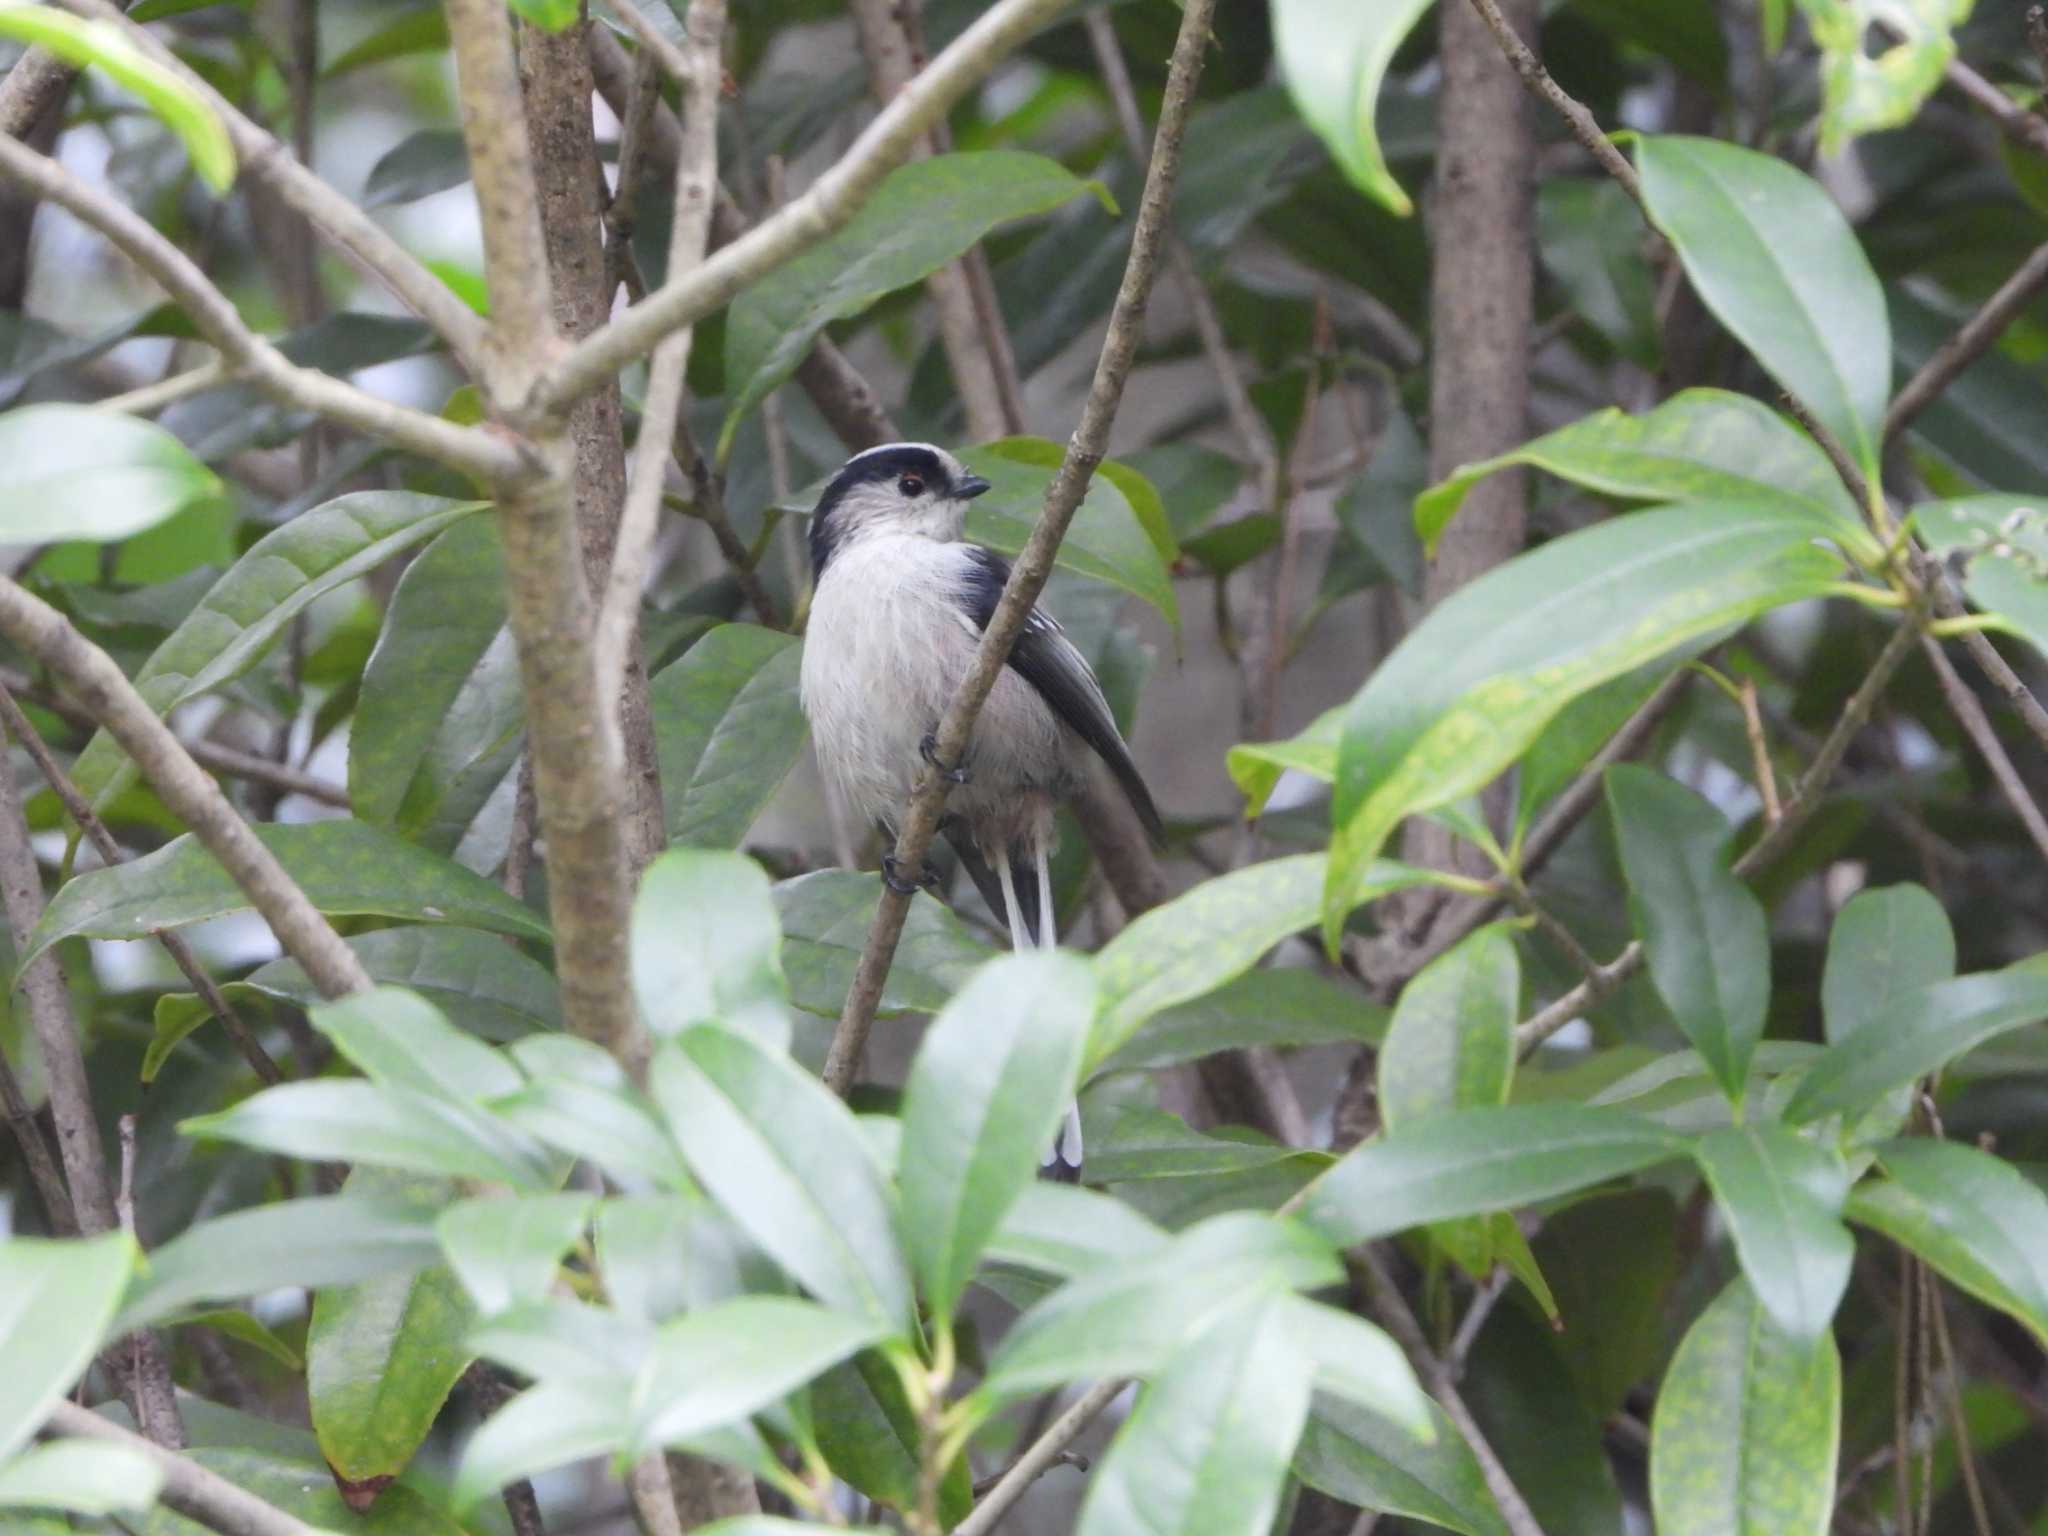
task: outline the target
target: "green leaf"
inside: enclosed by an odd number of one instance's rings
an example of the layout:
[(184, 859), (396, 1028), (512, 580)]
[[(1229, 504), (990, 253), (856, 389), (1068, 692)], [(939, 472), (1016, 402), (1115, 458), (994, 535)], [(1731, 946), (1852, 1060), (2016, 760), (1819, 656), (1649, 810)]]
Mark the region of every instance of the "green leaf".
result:
[(513, 10), (525, 20), (550, 32), (561, 32), (575, 24), (581, 15), (581, 0), (508, 0)]
[(1339, 522), (1367, 558), (1372, 569), (1412, 598), (1422, 597), (1425, 557), (1409, 508), (1428, 480), (1427, 450), (1407, 411), (1396, 408), (1389, 414), (1365, 470), (1338, 499), (1335, 510)]
[(0, 1508), (53, 1508), (90, 1516), (147, 1511), (155, 1502), (164, 1478), (155, 1458), (132, 1446), (77, 1439), (61, 1439), (31, 1447), (0, 1466)]
[(658, 1048), (651, 1073), (653, 1093), (696, 1179), (742, 1228), (815, 1296), (847, 1312), (901, 1330), (911, 1319), (911, 1287), (898, 1242), (896, 1200), (851, 1113), (828, 1089), (779, 1053), (746, 1036), (716, 1026), (696, 1026)]
[[(190, 615), (158, 646), (132, 681), (160, 716), (245, 674), (315, 601), (487, 505), (411, 493), (378, 491), (350, 494), (298, 515), (258, 541), (213, 586)], [(73, 780), (98, 809), (134, 779), (135, 770), (120, 747), (103, 731), (96, 733), (73, 766)]]
[(1837, 914), (1829, 936), (1822, 986), (1822, 1007), (1826, 1038), (1831, 1043), (1846, 1039), (1898, 998), (1927, 985), (1954, 977), (1957, 944), (1945, 910), (1926, 888), (1911, 883), (1859, 891)]
[(516, 1091), (526, 1081), (518, 1068), (500, 1052), (453, 1027), (430, 1002), (402, 988), (380, 987), (332, 1002), (317, 1004), (309, 1011), (313, 1025), (334, 1042), (341, 1054), (375, 1083), (408, 1089), (459, 1104), (473, 1104)]
[(1283, 774), (1291, 768), (1327, 783), (1335, 779), (1344, 713), (1342, 705), (1325, 711), (1293, 738), (1277, 741), (1236, 744), (1229, 749), (1225, 762), (1232, 779), (1247, 799), (1246, 817), (1259, 816)]
[(780, 957), (781, 934), (769, 881), (756, 862), (738, 853), (673, 848), (649, 865), (633, 907), (631, 952), (635, 994), (650, 1031), (659, 1038), (672, 1037), (696, 1022), (715, 1022), (754, 1033), (780, 1049), (788, 1042), (787, 994)]
[(1332, 1249), (1301, 1225), (1252, 1212), (1236, 1212), (1210, 1218), (1175, 1236), (1170, 1242), (1129, 1261), (1092, 1271), (1057, 1289), (1018, 1319), (999, 1349), (978, 1392), (995, 1401), (1073, 1380), (1155, 1372), (1183, 1346), (1223, 1317), (1259, 1297), (1331, 1284), (1340, 1274)]
[(794, 1298), (744, 1295), (670, 1321), (656, 1333), (652, 1351), (634, 1388), (636, 1450), (673, 1446), (691, 1437), (738, 1421), (778, 1400), (863, 1347), (889, 1334), (892, 1325), (877, 1319), (857, 1319)]
[(1513, 943), (1500, 925), (1482, 928), (1426, 966), (1403, 988), (1377, 1062), (1379, 1106), (1389, 1131), (1444, 1110), (1505, 1104), (1514, 1063), (1514, 1027), (1520, 995), (1520, 966)]
[(1802, 1343), (1777, 1329), (1746, 1285), (1737, 1279), (1690, 1328), (1672, 1361), (1656, 1405), (1650, 1456), (1651, 1495), (1658, 1529), (1676, 1536), (1710, 1532), (1739, 1536), (1823, 1536), (1831, 1521), (1839, 1430), (1840, 1364), (1831, 1332)]
[(1623, 1112), (1566, 1103), (1503, 1106), (1450, 1111), (1358, 1146), (1309, 1187), (1301, 1216), (1332, 1241), (1346, 1246), (1430, 1223), (1548, 1200), (1681, 1154), (1686, 1143), (1652, 1122)]
[(1610, 407), (1500, 456), (1461, 467), (1415, 500), (1415, 526), (1431, 552), (1475, 482), (1512, 465), (1530, 465), (1605, 496), (1642, 502), (1757, 501), (1776, 503), (1806, 519), (1812, 531), (1874, 557), (1881, 553), (1823, 452), (1804, 432), (1758, 400), (1716, 389), (1685, 389), (1640, 417)]
[(1899, 995), (1850, 1037), (1830, 1045), (1815, 1062), (1785, 1107), (1785, 1119), (1797, 1122), (1835, 1113), (1859, 1114), (1892, 1090), (1919, 1079), (1987, 1040), (2048, 1017), (2048, 976), (2016, 968), (1939, 981)]
[(1641, 512), (1562, 536), (1476, 579), (1438, 605), (1377, 670), (1345, 711), (1333, 810), (1334, 828), (1323, 912), (1326, 940), (1333, 941), (1376, 854), (1403, 816), (1453, 803), (1481, 788), (1521, 754), (1570, 700), (1699, 636), (1825, 589), (1841, 571), (1836, 559), (1813, 544), (1809, 520), (1777, 503), (1704, 503)]
[(1228, 1050), (1257, 1045), (1284, 1047), (1321, 1044), (1377, 1044), (1387, 1029), (1388, 1011), (1364, 996), (1359, 989), (1306, 969), (1276, 967), (1250, 971), (1202, 996), (1151, 1015), (1097, 1070), (1102, 1073), (1172, 1066)]
[(377, 160), (364, 183), (361, 206), (366, 210), (411, 202), (466, 183), (472, 178), (466, 148), (461, 132), (450, 129), (424, 129), (411, 134)]
[(304, 1372), (303, 1356), (273, 1330), (250, 1313), (236, 1308), (219, 1308), (195, 1312), (179, 1320), (180, 1325), (203, 1327), (237, 1340), (266, 1355), (295, 1375)]
[(42, 1423), (51, 1406), (70, 1389), (106, 1338), (108, 1327), (139, 1256), (133, 1237), (117, 1232), (89, 1238), (53, 1240), (14, 1236), (0, 1246), (0, 1350), (8, 1364), (0, 1379), (0, 1461), (22, 1447)]
[(478, 1312), (487, 1316), (522, 1302), (542, 1300), (549, 1292), (564, 1254), (575, 1245), (597, 1200), (593, 1194), (571, 1193), (462, 1200), (443, 1212), (435, 1227), (444, 1254)]
[[(188, 507), (221, 496), (221, 481), (170, 433), (152, 423), (126, 414), (67, 404), (40, 404), (0, 414), (0, 537), (17, 544), (39, 544), (58, 539), (111, 543), (164, 523)], [(11, 10), (0, 6), (0, 32)]]
[(2019, 636), (2039, 651), (2048, 651), (2048, 520), (2044, 520), (2042, 498), (2007, 495), (1983, 495), (1917, 505), (1912, 519), (1930, 550), (1961, 566), (1962, 584), (1974, 608), (1999, 620), (1999, 627)]
[(629, 1404), (625, 1391), (590, 1382), (561, 1380), (537, 1384), (502, 1406), (469, 1437), (449, 1501), (461, 1511), (512, 1481), (581, 1459), (612, 1453), (625, 1445), (630, 1435)]
[(1118, 1263), (1150, 1251), (1166, 1241), (1165, 1233), (1133, 1208), (1119, 1200), (1081, 1187), (1039, 1180), (1027, 1185), (988, 1244), (989, 1258), (1068, 1279), (1110, 1263)]
[(1654, 224), (1672, 243), (1699, 298), (1778, 383), (1807, 406), (1872, 481), (1878, 479), (1882, 426), (1891, 380), (1889, 326), (1882, 290), (1845, 217), (1819, 184), (1782, 160), (1734, 144), (1697, 137), (1648, 135), (1639, 138), (1637, 153), (1644, 203)]
[(460, 520), (435, 539), (406, 569), (393, 592), (375, 650), (365, 668), (349, 737), (349, 793), (356, 816), (449, 855), (518, 757), (524, 719), (515, 647), (504, 621), (502, 552), (496, 525), (488, 518)]
[(1577, 1399), (1552, 1330), (1523, 1307), (1496, 1307), (1472, 1344), (1461, 1391), (1475, 1420), (1543, 1530), (1583, 1536), (1627, 1536), (1624, 1504), (1604, 1442), (1603, 1427)]
[[(868, 1350), (829, 1371), (812, 1383), (807, 1394), (818, 1444), (836, 1476), (870, 1498), (904, 1508), (915, 1507), (919, 1482), (917, 1418), (905, 1395), (901, 1377), (878, 1350)], [(939, 1491), (940, 1516), (948, 1529), (966, 1515), (973, 1501), (971, 1475), (964, 1455), (949, 1468)]]
[(1417, 1519), (1471, 1536), (1507, 1536), (1507, 1526), (1496, 1509), (1479, 1466), (1466, 1440), (1440, 1409), (1428, 1404), (1434, 1435), (1423, 1441), (1387, 1420), (1324, 1392), (1317, 1396), (1296, 1452), (1294, 1470), (1303, 1482), (1335, 1498), (1364, 1508)]
[(844, 229), (744, 291), (727, 313), (725, 355), (728, 404), (716, 454), (723, 463), (742, 418), (788, 378), (829, 323), (864, 312), (888, 294), (919, 281), (962, 254), (997, 225), (1057, 208), (1091, 186), (1050, 159), (1012, 151), (937, 155), (896, 169), (882, 182)]
[(909, 1257), (933, 1313), (949, 1321), (984, 1248), (1019, 1195), (1034, 1178), (1072, 1096), (1096, 1001), (1095, 979), (1084, 959), (1056, 952), (1002, 957), (986, 965), (931, 1023), (904, 1087), (900, 1184)]
[(352, 1080), (327, 1079), (288, 1083), (265, 1090), (227, 1110), (181, 1121), (179, 1130), (198, 1139), (222, 1140), (309, 1160), (349, 1161), (369, 1166), (502, 1182), (534, 1189), (550, 1183), (550, 1159), (528, 1136), (486, 1112), (411, 1089)]
[(1854, 1255), (1853, 1239), (1838, 1218), (1850, 1175), (1840, 1156), (1779, 1125), (1763, 1124), (1730, 1127), (1710, 1133), (1694, 1147), (1695, 1156), (1727, 1221), (1750, 1289), (1775, 1325), (1794, 1340), (1807, 1343), (1827, 1329), (1847, 1284)]
[(389, 1193), (308, 1197), (237, 1211), (196, 1224), (150, 1253), (142, 1273), (126, 1300), (117, 1324), (125, 1331), (189, 1313), (195, 1304), (252, 1295), (293, 1285), (314, 1288), (352, 1284), (378, 1275), (421, 1268), (439, 1259), (433, 1228), (437, 1210), (430, 1198), (404, 1192), (409, 1188), (433, 1188), (426, 1183)]
[(1600, 1423), (1612, 1415), (1637, 1384), (1650, 1378), (1664, 1358), (1666, 1305), (1677, 1271), (1678, 1214), (1672, 1196), (1661, 1189), (1648, 1188), (1592, 1197), (1547, 1216), (1532, 1249), (1555, 1293), (1561, 1328), (1555, 1342), (1588, 1412)]
[(1516, 792), (1516, 837), (1528, 829), (1537, 811), (1565, 789), (1672, 672), (1681, 660), (1712, 643), (1712, 637), (1705, 637), (1578, 696), (1556, 716), (1531, 745), (1518, 768)]
[(1314, 1364), (1316, 1389), (1345, 1400), (1399, 1425), (1415, 1438), (1426, 1441), (1435, 1434), (1430, 1403), (1400, 1347), (1381, 1328), (1349, 1312), (1295, 1295), (1279, 1299), (1275, 1320), (1297, 1348)]
[(325, 64), (322, 73), (324, 79), (332, 79), (355, 70), (401, 57), (446, 51), (451, 43), (444, 11), (439, 5), (428, 4), (407, 9)]
[(224, 124), (201, 92), (169, 68), (144, 54), (113, 24), (76, 18), (49, 5), (0, 5), (0, 35), (42, 47), (75, 67), (95, 67), (138, 97), (180, 138), (196, 172), (218, 194), (226, 192), (236, 177), (236, 157)]
[(1143, 1395), (1090, 1481), (1077, 1529), (1079, 1536), (1123, 1536), (1140, 1530), (1160, 1536), (1265, 1536), (1274, 1523), (1294, 1446), (1308, 1412), (1313, 1365), (1280, 1317), (1277, 1298), (1250, 1302), (1180, 1351)]
[(1927, 1261), (1955, 1286), (2019, 1320), (2040, 1340), (2048, 1343), (2048, 1198), (2036, 1184), (2005, 1161), (1971, 1146), (1926, 1138), (1908, 1138), (1885, 1143), (1876, 1150), (1885, 1178), (1862, 1181), (1849, 1193), (1846, 1210), (1853, 1221), (1881, 1232)]
[[(1252, 967), (1274, 944), (1313, 925), (1326, 875), (1323, 855), (1293, 855), (1250, 866), (1208, 880), (1130, 923), (1094, 957), (1103, 1003), (1088, 1054), (1091, 1070), (1121, 1048), (1146, 1021), (1169, 1007), (1206, 994)], [(1366, 885), (1377, 895), (1437, 879), (1435, 872), (1379, 860), (1368, 873)]]
[[(1821, 52), (1820, 72), (1823, 88), (1820, 146), (1823, 155), (1837, 155), (1853, 137), (1907, 124), (1939, 85), (1956, 48), (1950, 29), (1967, 18), (1973, 0), (1913, 0), (1878, 5), (1874, 0), (1798, 0)], [(1880, 46), (1874, 51), (1867, 45), (1874, 30)]]
[(564, 1035), (546, 1035), (515, 1043), (511, 1052), (528, 1074), (527, 1086), (491, 1103), (493, 1115), (571, 1156), (586, 1158), (616, 1178), (647, 1181), (673, 1190), (689, 1183), (679, 1150), (645, 1097), (630, 1086), (621, 1067), (599, 1045)]
[[(782, 962), (794, 1004), (810, 1013), (836, 1018), (842, 1009), (882, 890), (878, 875), (845, 870), (823, 870), (778, 883), (773, 893), (784, 936)], [(979, 965), (996, 953), (943, 904), (922, 893), (910, 902), (896, 956), (885, 983), (876, 1016), (885, 1018), (908, 1012), (936, 1013)]]
[(1604, 784), (1629, 893), (1631, 920), (1642, 937), (1656, 990), (1733, 1101), (1742, 1097), (1751, 1056), (1762, 1034), (1770, 987), (1769, 925), (1760, 900), (1728, 869), (1728, 845), (1733, 832), (1719, 810), (1692, 790), (1648, 768), (1620, 763), (1606, 770)]
[(1241, 1128), (1231, 1128), (1230, 1135), (1209, 1135), (1194, 1130), (1179, 1116), (1139, 1104), (1128, 1104), (1114, 1111), (1106, 1132), (1090, 1130), (1087, 1169), (1091, 1182), (1108, 1185), (1148, 1179), (1192, 1177), (1246, 1171), (1300, 1158), (1312, 1173), (1329, 1164), (1328, 1155), (1287, 1146)]
[(721, 624), (707, 633), (678, 660), (651, 679), (649, 692), (669, 842), (702, 847), (737, 848), (801, 754), (808, 730), (796, 692), (802, 645), (794, 637), (753, 625)]
[(1656, 312), (1654, 270), (1645, 257), (1645, 230), (1641, 214), (1625, 190), (1609, 178), (1561, 177), (1545, 178), (1538, 188), (1536, 208), (1538, 248), (1544, 266), (1557, 282), (1572, 311), (1601, 334), (1620, 356), (1655, 373), (1661, 365), (1661, 346)]
[[(459, 925), (544, 940), (549, 932), (538, 914), (475, 873), (359, 821), (338, 820), (313, 823), (259, 825), (252, 830), (316, 907), (329, 915), (363, 914)], [(186, 834), (138, 860), (81, 874), (62, 886), (30, 938), (23, 965), (64, 938), (139, 939), (158, 928), (175, 928), (252, 908), (240, 888), (192, 834)]]
[(1383, 83), (1396, 51), (1428, 6), (1428, 0), (1390, 0), (1384, 4), (1360, 6), (1348, 0), (1274, 0), (1273, 13), (1274, 45), (1285, 81), (1303, 118), (1316, 131), (1345, 175), (1364, 193), (1399, 215), (1411, 214), (1413, 204), (1388, 170), (1374, 127), (1374, 112)]

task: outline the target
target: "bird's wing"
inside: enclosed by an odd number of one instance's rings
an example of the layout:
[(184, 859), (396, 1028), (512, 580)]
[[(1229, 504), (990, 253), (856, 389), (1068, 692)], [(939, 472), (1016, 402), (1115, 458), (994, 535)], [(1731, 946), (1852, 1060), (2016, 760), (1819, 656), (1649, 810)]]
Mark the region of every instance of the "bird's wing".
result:
[[(1164, 830), (1158, 810), (1121, 734), (1100, 685), (1088, 663), (1051, 616), (1034, 606), (1009, 656), (1007, 665), (1030, 683), (1055, 714), (1106, 762), (1154, 840), (1162, 838)], [(1010, 573), (1010, 562), (999, 554), (977, 545), (962, 544), (967, 576), (963, 594), (966, 612), (978, 632), (986, 630)]]

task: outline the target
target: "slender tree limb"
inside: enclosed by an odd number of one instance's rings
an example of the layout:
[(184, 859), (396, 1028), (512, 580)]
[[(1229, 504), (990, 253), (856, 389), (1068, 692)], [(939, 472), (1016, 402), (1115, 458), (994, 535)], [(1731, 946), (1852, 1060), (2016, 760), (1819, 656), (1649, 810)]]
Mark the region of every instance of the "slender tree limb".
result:
[[(1049, 487), (1040, 518), (1016, 563), (974, 657), (937, 727), (934, 756), (939, 763), (965, 762), (974, 723), (1050, 572), (1056, 551), (1102, 457), (1140, 339), (1180, 159), (1181, 145), (1215, 0), (1186, 0), (1131, 248), (1081, 419)], [(908, 911), (909, 899), (886, 883), (824, 1066), (826, 1083), (843, 1096), (857, 1075), (874, 1014)], [(893, 854), (898, 869), (921, 871), (950, 786), (945, 776), (927, 764), (900, 821)], [(919, 85), (941, 73), (944, 57), (919, 78)], [(896, 103), (909, 100), (916, 83)], [(999, 4), (983, 21), (1005, 9)]]
[[(596, 620), (594, 646), (598, 696), (609, 699), (624, 682), (660, 511), (666, 469), (671, 458), (694, 329), (684, 325), (666, 336), (654, 351), (618, 536)], [(668, 263), (670, 277), (682, 277), (703, 261), (717, 184), (717, 116), (722, 69), (721, 46), (725, 20), (724, 0), (693, 0), (685, 21), (687, 44), (681, 60), (683, 93), (682, 137), (676, 167)], [(629, 0), (623, 10), (638, 15)]]
[(551, 364), (526, 401), (525, 417), (556, 415), (626, 363), (647, 353), (669, 332), (723, 306), (747, 286), (842, 229), (886, 174), (902, 162), (916, 140), (1038, 26), (1059, 10), (1064, 0), (997, 0), (877, 115), (845, 154), (802, 194), (686, 275), (674, 279)]
[(1974, 692), (1964, 683), (1939, 642), (1930, 636), (1923, 639), (1922, 648), (1934, 671), (1946, 705), (1984, 761), (1998, 787), (2043, 858), (2048, 860), (2048, 820), (2029, 792)]
[(479, 363), (484, 328), (478, 317), (452, 290), (406, 250), (370, 216), (295, 159), (289, 149), (235, 107), (148, 29), (132, 21), (110, 0), (62, 0), (68, 10), (118, 27), (129, 41), (200, 93), (223, 121), (243, 172), (271, 186), (283, 201), (298, 211), (362, 273), (381, 284), (439, 335), (460, 362), (474, 373)]
[(77, 73), (74, 68), (41, 47), (32, 47), (22, 53), (0, 81), (0, 135), (26, 140), (31, 130), (68, 90)]
[(147, 385), (93, 402), (94, 409), (142, 416), (152, 414), (184, 399), (233, 382), (236, 376), (233, 368), (221, 359), (210, 362)]
[(2048, 242), (2036, 248), (1962, 327), (1933, 353), (1898, 392), (1886, 414), (1882, 434), (1887, 441), (1898, 434), (1965, 371), (1996, 343), (2002, 333), (2048, 284)]
[(167, 1451), (94, 1412), (65, 1400), (52, 1407), (44, 1432), (120, 1445), (152, 1459), (164, 1476), (161, 1500), (166, 1506), (225, 1536), (320, 1536), (314, 1528), (185, 1457)]
[(1642, 200), (1640, 182), (1633, 167), (1601, 129), (1590, 111), (1558, 85), (1503, 14), (1496, 0), (1471, 0), (1512, 67), (1531, 92), (1554, 109), (1577, 140), (1640, 207)]
[(787, 628), (784, 616), (760, 576), (752, 554), (736, 530), (724, 501), (721, 477), (703, 453), (683, 415), (675, 417), (672, 435), (673, 458), (691, 485), (688, 514), (707, 525), (737, 585), (763, 626), (779, 629)]
[[(1945, 80), (1975, 106), (1990, 117), (2008, 139), (2038, 154), (2048, 155), (2048, 121), (2021, 105), (1996, 85), (1959, 58), (1952, 58), (1943, 71)], [(1879, 25), (1894, 41), (1904, 41), (1903, 34), (1881, 19)]]
[(954, 1528), (953, 1536), (987, 1536), (1040, 1476), (1060, 1462), (1067, 1448), (1131, 1383), (1118, 1377), (1095, 1385), (1056, 1419)]
[(78, 1227), (64, 1181), (48, 1142), (9, 1062), (0, 1053), (0, 1104), (44, 1210), (52, 1234), (62, 1237), (77, 1236)]
[(223, 866), (271, 928), (283, 949), (302, 965), (325, 997), (337, 997), (368, 989), (373, 982), (359, 960), (223, 796), (219, 788), (105, 653), (84, 639), (60, 614), (9, 580), (0, 580), (0, 632), (58, 676), (131, 758), (168, 807)]
[(375, 396), (331, 375), (293, 364), (267, 340), (247, 328), (232, 303), (189, 258), (139, 216), (100, 190), (79, 180), (55, 162), (10, 139), (0, 138), (0, 176), (65, 209), (106, 237), (168, 291), (205, 337), (241, 372), (282, 401), (394, 443), (486, 480), (519, 474), (523, 460), (514, 447), (477, 428), (461, 426)]

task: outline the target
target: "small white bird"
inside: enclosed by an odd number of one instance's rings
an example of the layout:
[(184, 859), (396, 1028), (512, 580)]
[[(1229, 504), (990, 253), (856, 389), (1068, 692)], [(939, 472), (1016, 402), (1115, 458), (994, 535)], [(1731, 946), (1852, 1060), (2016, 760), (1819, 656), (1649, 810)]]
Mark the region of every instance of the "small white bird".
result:
[[(896, 443), (868, 450), (847, 461), (822, 493), (809, 529), (814, 586), (801, 669), (801, 695), (821, 767), (857, 816), (893, 829), (932, 746), (940, 718), (969, 665), (1010, 573), (1008, 560), (962, 538), (967, 502), (990, 488), (948, 452), (928, 444)], [(964, 763), (938, 766), (955, 780), (941, 829), (992, 910), (1002, 911), (1017, 950), (1056, 943), (1049, 864), (1056, 806), (1084, 784), (1089, 750), (1105, 761), (1153, 837), (1163, 833), (1159, 815), (1089, 664), (1048, 614), (1034, 608), (976, 722)], [(1081, 1153), (1078, 1116), (1072, 1109), (1055, 1152), (1076, 1171)], [(885, 877), (902, 890), (897, 873), (885, 859)]]

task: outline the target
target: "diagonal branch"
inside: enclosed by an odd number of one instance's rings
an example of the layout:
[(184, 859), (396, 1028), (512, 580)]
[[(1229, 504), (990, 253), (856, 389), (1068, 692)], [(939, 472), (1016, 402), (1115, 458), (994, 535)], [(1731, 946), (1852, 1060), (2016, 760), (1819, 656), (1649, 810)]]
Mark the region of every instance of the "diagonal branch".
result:
[(1063, 7), (1064, 0), (997, 0), (876, 116), (841, 159), (799, 196), (686, 275), (678, 275), (549, 366), (523, 408), (528, 415), (555, 416), (627, 363), (650, 352), (663, 336), (725, 305), (747, 286), (829, 237), (846, 224), (888, 172), (904, 161), (915, 141), (1038, 26)]
[(1511, 67), (1535, 96), (1553, 108), (1576, 139), (1639, 206), (1642, 202), (1641, 184), (1633, 167), (1601, 129), (1590, 111), (1559, 85), (1505, 18), (1496, 0), (1471, 0), (1475, 8), (1494, 35)]
[(1935, 351), (1898, 392), (1885, 416), (1882, 433), (1886, 441), (1897, 435), (1997, 341), (2001, 334), (2048, 284), (2048, 242), (2038, 246), (1964, 325)]
[[(1139, 343), (1179, 167), (1181, 146), (1215, 0), (1186, 0), (1130, 251), (1081, 419), (1047, 491), (1043, 511), (1012, 572), (971, 663), (938, 725), (933, 756), (940, 762), (964, 761), (973, 725), (1045, 583), (1059, 545), (1102, 457)], [(910, 900), (886, 883), (830, 1048), (823, 1076), (828, 1085), (844, 1096), (857, 1074), (876, 1007), (907, 915)], [(898, 868), (912, 874), (921, 869), (950, 787), (945, 777), (926, 766), (902, 818), (893, 853)], [(943, 57), (911, 89), (940, 73)]]
[(485, 480), (521, 474), (524, 461), (515, 448), (479, 428), (465, 427), (380, 398), (326, 373), (296, 365), (244, 323), (233, 304), (194, 262), (141, 217), (100, 190), (77, 179), (55, 161), (31, 151), (17, 141), (0, 136), (0, 176), (65, 209), (102, 234), (158, 282), (187, 313), (207, 341), (219, 349), (234, 366), (280, 400), (396, 444)]
[(163, 1474), (161, 1503), (224, 1536), (320, 1536), (315, 1528), (183, 1456), (170, 1453), (94, 1412), (65, 1400), (53, 1406), (44, 1428), (56, 1434), (117, 1444), (151, 1459)]

